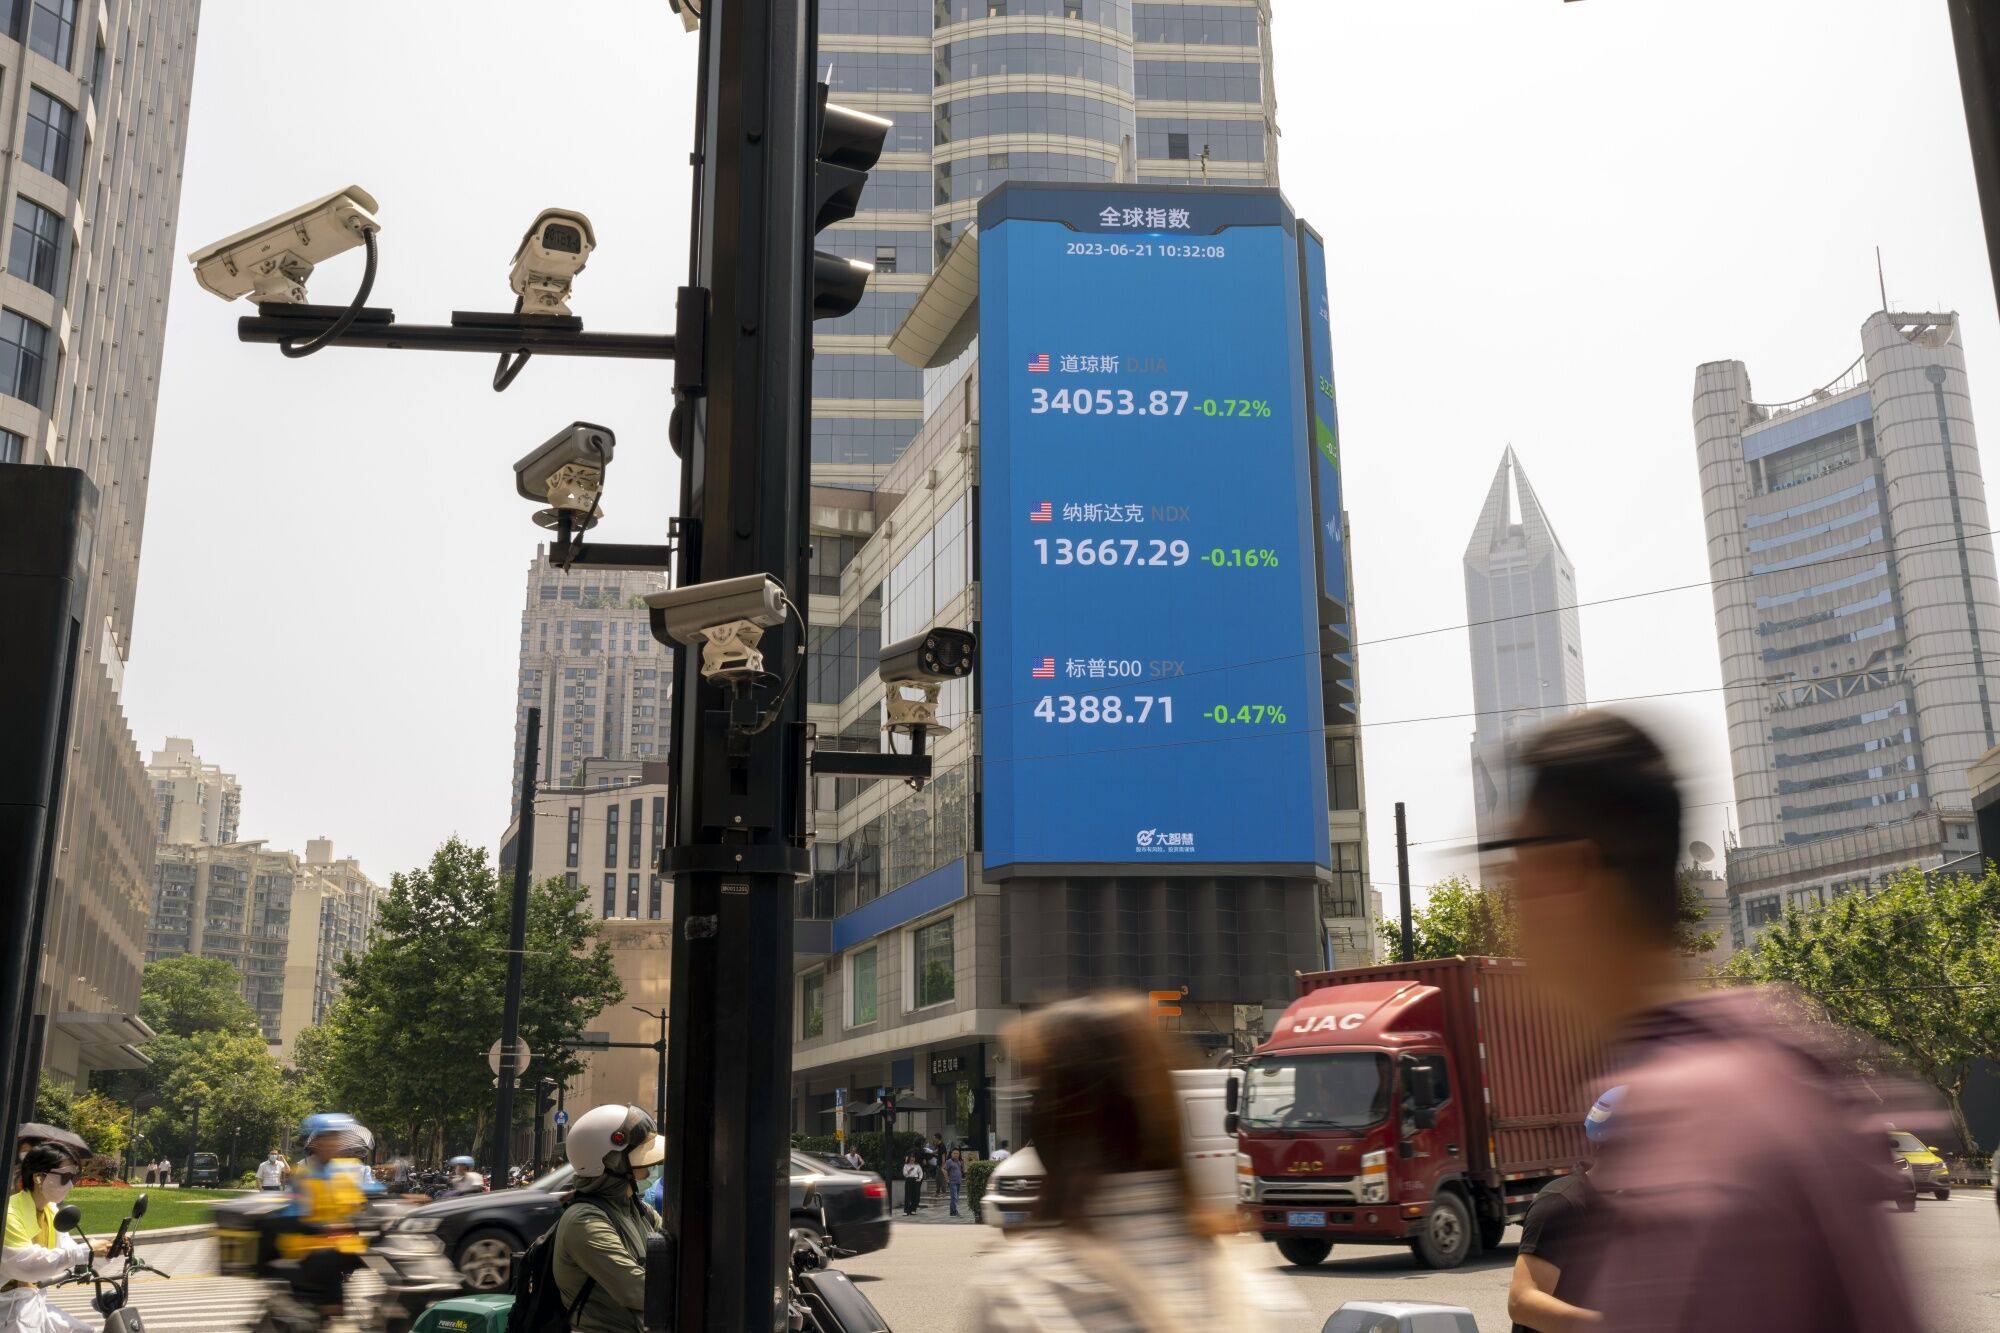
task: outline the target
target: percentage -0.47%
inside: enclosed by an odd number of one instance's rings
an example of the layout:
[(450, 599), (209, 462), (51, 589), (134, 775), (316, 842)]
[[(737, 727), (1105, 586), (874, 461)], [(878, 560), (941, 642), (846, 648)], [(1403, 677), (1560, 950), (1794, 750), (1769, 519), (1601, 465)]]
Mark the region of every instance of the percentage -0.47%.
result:
[(1204, 718), (1219, 725), (1286, 725), (1287, 715), (1283, 705), (1269, 704), (1249, 704), (1232, 706), (1225, 704), (1218, 704), (1200, 714)]

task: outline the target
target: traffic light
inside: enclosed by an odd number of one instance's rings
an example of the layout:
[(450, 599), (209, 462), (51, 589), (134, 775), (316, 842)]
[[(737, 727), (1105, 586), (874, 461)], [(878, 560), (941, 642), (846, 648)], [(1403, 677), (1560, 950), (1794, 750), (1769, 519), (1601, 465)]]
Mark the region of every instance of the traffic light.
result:
[(1178, 1003), (1185, 995), (1185, 989), (1177, 990), (1155, 990), (1147, 992), (1152, 1016), (1157, 1020), (1181, 1016), (1182, 1011)]
[[(855, 216), (870, 173), (883, 152), (892, 121), (829, 102), (827, 84), (819, 83), (814, 100), (814, 203), (813, 234)], [(862, 299), (873, 265), (815, 249), (813, 256), (812, 319), (836, 318), (852, 312)]]
[(546, 1117), (555, 1109), (558, 1084), (556, 1080), (546, 1077), (539, 1080), (537, 1090), (536, 1114), (538, 1120)]

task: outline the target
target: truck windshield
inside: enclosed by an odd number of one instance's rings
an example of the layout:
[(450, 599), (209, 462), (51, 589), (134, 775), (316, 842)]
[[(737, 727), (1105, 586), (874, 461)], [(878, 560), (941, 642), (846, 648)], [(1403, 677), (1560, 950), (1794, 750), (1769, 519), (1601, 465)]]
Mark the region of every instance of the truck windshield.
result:
[(1248, 1066), (1241, 1096), (1240, 1120), (1246, 1128), (1316, 1128), (1363, 1129), (1387, 1119), (1389, 1100), (1389, 1065), (1386, 1055), (1363, 1052), (1260, 1058)]

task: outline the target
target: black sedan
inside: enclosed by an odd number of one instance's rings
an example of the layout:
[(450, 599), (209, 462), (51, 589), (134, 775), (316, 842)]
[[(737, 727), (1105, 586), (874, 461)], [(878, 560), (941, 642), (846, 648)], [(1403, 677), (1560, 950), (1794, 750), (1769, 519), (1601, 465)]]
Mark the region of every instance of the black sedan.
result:
[[(433, 1234), (439, 1240), (469, 1289), (479, 1291), (505, 1290), (509, 1285), (514, 1257), (557, 1221), (572, 1181), (573, 1171), (566, 1165), (521, 1188), (440, 1199), (418, 1206), (389, 1227), (402, 1234)], [(791, 1195), (792, 1225), (825, 1235), (836, 1249), (856, 1254), (881, 1249), (889, 1242), (888, 1193), (879, 1175), (838, 1169), (795, 1152), (792, 1157)]]

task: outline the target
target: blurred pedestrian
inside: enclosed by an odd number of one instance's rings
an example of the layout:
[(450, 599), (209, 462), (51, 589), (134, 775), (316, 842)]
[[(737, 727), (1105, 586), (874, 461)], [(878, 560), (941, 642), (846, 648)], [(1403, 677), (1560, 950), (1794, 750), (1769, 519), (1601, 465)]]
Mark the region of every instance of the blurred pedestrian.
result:
[(1007, 1160), (1011, 1155), (1008, 1139), (1001, 1139), (991, 1158), (996, 1165)]
[(1801, 1028), (1786, 1023), (1768, 996), (1740, 989), (1693, 995), (1679, 979), (1681, 800), (1669, 763), (1653, 738), (1621, 716), (1593, 711), (1568, 716), (1539, 732), (1522, 755), (1530, 792), (1513, 836), (1483, 850), (1513, 849), (1519, 939), (1537, 974), (1612, 1039), (1624, 1089), (1618, 1127), (1592, 1167), (1591, 1231), (1595, 1248), (1587, 1284), (1562, 1299), (1603, 1313), (1605, 1325), (1622, 1333), (1698, 1329), (1705, 1333), (1913, 1333), (1918, 1324), (1898, 1249), (1884, 1232), (1879, 1204), (1879, 1128), (1871, 1138), (1832, 1061)]
[(170, 1159), (162, 1158), (159, 1163), (160, 1177), (160, 1183), (164, 1186), (173, 1184), (172, 1165)]
[(144, 1165), (144, 1184), (149, 1187), (156, 1185), (158, 1181), (158, 1164), (156, 1160), (148, 1160)]
[(259, 1191), (274, 1192), (280, 1190), (285, 1182), (287, 1172), (285, 1160), (279, 1150), (274, 1146), (256, 1169), (256, 1177)]
[(963, 1157), (959, 1149), (954, 1149), (945, 1157), (944, 1172), (949, 1198), (949, 1215), (954, 1217), (959, 1216), (958, 1203), (965, 1172)]
[(905, 1216), (914, 1215), (917, 1210), (922, 1183), (923, 1171), (914, 1154), (907, 1155), (902, 1169)]
[(1025, 1137), (1035, 1145), (1045, 1169), (1032, 1211), (1039, 1225), (986, 1255), (982, 1268), (982, 1328), (992, 1333), (1208, 1333), (1260, 1333), (1304, 1313), (1289, 1289), (1274, 1278), (1261, 1245), (1220, 1239), (1234, 1219), (1205, 1209), (1189, 1172), (1167, 1041), (1140, 996), (1088, 996), (1051, 1005), (1020, 1020), (1006, 1033), (1006, 1047), (1032, 1094)]

